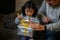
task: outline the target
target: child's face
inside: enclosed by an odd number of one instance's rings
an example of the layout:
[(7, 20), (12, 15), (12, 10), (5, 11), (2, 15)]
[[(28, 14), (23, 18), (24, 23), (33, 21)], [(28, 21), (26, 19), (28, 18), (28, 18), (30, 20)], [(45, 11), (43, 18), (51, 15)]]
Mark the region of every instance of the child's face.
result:
[(28, 16), (32, 16), (34, 12), (34, 9), (30, 8), (25, 8), (25, 14)]
[(60, 4), (60, 0), (46, 0), (47, 3), (51, 6), (56, 6)]

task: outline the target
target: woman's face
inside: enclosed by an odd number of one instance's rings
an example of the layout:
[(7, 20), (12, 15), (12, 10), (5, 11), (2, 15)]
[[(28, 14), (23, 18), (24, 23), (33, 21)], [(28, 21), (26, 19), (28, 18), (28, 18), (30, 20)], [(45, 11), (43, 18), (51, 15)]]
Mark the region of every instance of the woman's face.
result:
[(28, 16), (32, 16), (34, 12), (34, 9), (32, 8), (25, 8), (25, 14)]
[(51, 6), (56, 6), (60, 4), (60, 0), (46, 0), (47, 3)]

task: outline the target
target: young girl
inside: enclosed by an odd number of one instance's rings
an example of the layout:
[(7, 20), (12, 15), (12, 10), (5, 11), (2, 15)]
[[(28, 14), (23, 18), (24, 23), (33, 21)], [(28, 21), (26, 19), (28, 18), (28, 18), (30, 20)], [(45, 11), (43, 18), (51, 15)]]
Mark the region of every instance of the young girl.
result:
[(15, 23), (18, 24), (19, 24), (20, 19), (24, 19), (23, 18), (27, 19), (29, 15), (29, 17), (34, 17), (35, 18), (37, 14), (37, 10), (38, 11), (35, 4), (31, 1), (27, 1), (22, 7), (22, 11), (20, 15), (21, 16), (19, 16), (15, 19)]
[[(20, 23), (20, 20), (25, 19), (31, 18), (29, 19), (32, 20), (34, 20), (32, 21), (39, 23), (39, 20), (34, 18), (38, 18), (35, 16), (37, 15), (37, 11), (38, 11), (35, 4), (33, 4), (35, 3), (31, 1), (27, 1), (23, 6), (22, 8), (22, 12), (21, 12), (20, 16), (19, 16), (15, 19), (15, 23), (18, 24)], [(22, 36), (21, 39), (21, 40), (29, 40), (30, 38), (26, 36)], [(33, 26), (32, 28), (34, 28)], [(35, 21), (35, 20), (36, 20), (37, 21)], [(24, 39), (24, 38), (25, 38), (26, 39)]]

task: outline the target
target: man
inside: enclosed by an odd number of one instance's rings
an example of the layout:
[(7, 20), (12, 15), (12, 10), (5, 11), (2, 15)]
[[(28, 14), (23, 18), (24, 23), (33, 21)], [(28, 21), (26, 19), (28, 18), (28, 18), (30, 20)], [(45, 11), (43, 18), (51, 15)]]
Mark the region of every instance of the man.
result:
[[(35, 24), (30, 24), (33, 25), (33, 26), (31, 26), (34, 30), (39, 30), (42, 31), (42, 30), (45, 30), (44, 28), (45, 28), (45, 26), (46, 26), (46, 40), (60, 40), (59, 36), (60, 37), (60, 0), (44, 0), (44, 2), (42, 4), (41, 8), (39, 9), (39, 11), (38, 11), (38, 15), (40, 15), (41, 16), (42, 15), (42, 17), (41, 17), (44, 22), (44, 23), (47, 23), (46, 25), (37, 24), (36, 22)], [(51, 22), (50, 24), (49, 22)], [(33, 27), (33, 26), (35, 26)], [(48, 23), (49, 23), (49, 24)]]
[[(46, 27), (46, 40), (59, 40), (60, 34), (60, 0), (44, 0), (44, 1), (41, 7), (38, 12), (38, 14), (44, 16), (42, 17), (45, 24), (46, 23), (52, 22), (52, 23), (44, 25), (41, 25), (40, 23), (40, 27), (37, 27), (41, 29), (39, 30), (44, 30), (45, 25)], [(45, 15), (46, 16), (43, 15), (44, 13)]]

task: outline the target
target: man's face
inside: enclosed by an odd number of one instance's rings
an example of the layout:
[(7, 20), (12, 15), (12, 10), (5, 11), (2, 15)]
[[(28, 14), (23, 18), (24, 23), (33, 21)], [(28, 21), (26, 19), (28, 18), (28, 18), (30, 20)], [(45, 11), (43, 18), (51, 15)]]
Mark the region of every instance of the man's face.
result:
[(60, 0), (46, 0), (46, 1), (49, 5), (55, 7), (53, 6), (58, 6), (60, 4)]

